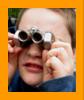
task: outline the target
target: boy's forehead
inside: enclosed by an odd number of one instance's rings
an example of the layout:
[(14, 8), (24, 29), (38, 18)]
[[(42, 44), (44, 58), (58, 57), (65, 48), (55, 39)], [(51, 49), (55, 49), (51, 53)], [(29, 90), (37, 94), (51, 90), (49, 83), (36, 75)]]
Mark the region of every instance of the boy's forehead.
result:
[(54, 33), (56, 37), (60, 39), (61, 41), (63, 38), (63, 41), (69, 41), (67, 40), (71, 41), (69, 33), (66, 26), (65, 19), (58, 13), (54, 12), (51, 10), (46, 9), (42, 8), (31, 8), (33, 9), (26, 10), (22, 16), (19, 26), (19, 29), (25, 30), (26, 31), (31, 28), (35, 26), (39, 28), (39, 30), (44, 31), (42, 32), (48, 31)]
[(61, 25), (62, 23), (64, 25), (65, 22), (63, 17), (57, 13), (54, 12), (48, 9), (40, 8), (31, 8), (33, 9), (26, 10), (22, 16), (19, 26), (19, 28), (25, 28), (23, 29), (27, 28), (31, 28), (32, 26), (36, 26), (40, 28), (41, 29), (46, 30), (50, 30), (55, 24), (55, 26), (59, 24)]

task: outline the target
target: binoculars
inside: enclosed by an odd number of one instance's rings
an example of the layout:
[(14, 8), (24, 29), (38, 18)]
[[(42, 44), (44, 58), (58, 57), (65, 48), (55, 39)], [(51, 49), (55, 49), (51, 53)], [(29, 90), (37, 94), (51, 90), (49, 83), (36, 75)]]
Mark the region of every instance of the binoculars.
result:
[(43, 33), (37, 28), (36, 27), (32, 27), (31, 29), (26, 32), (26, 31), (21, 30), (17, 30), (15, 33), (15, 39), (19, 41), (18, 45), (19, 43), (19, 46), (24, 47), (25, 47), (32, 43), (38, 44), (42, 44), (40, 45), (45, 49), (50, 49), (52, 42), (56, 41), (55, 40), (55, 39), (52, 33), (51, 32), (47, 32)]

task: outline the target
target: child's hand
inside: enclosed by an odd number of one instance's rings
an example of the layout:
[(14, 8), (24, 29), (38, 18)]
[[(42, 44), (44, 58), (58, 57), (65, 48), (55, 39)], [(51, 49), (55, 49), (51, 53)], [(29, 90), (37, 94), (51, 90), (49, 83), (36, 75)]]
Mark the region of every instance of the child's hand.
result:
[(46, 81), (51, 79), (64, 77), (70, 75), (74, 74), (73, 73), (73, 67), (74, 69), (73, 65), (74, 63), (73, 56), (73, 52), (70, 44), (68, 43), (66, 43), (58, 41), (56, 43), (55, 41), (52, 45), (51, 50), (47, 51), (45, 50), (43, 51), (43, 55), (44, 69), (44, 76), (43, 80)]
[(14, 34), (8, 33), (8, 78), (9, 84), (16, 70), (17, 66), (17, 58), (18, 54), (21, 50), (21, 48), (16, 46), (14, 42)]

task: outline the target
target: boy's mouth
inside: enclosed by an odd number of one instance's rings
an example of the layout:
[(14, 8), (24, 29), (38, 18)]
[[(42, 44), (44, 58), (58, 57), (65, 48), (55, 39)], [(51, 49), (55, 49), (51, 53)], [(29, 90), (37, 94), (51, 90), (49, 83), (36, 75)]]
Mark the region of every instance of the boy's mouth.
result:
[(30, 63), (28, 62), (22, 65), (30, 72), (34, 73), (38, 73), (43, 72), (43, 66), (39, 65), (40, 64)]

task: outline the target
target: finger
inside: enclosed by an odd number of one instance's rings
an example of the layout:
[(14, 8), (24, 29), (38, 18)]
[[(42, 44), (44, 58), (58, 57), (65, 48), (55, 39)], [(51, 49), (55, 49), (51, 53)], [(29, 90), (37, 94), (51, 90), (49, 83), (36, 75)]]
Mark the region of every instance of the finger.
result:
[(15, 44), (13, 40), (8, 40), (8, 44), (10, 44), (13, 48), (15, 45)]
[(66, 75), (65, 70), (66, 66), (65, 68), (64, 64), (62, 64), (60, 60), (56, 57), (54, 57), (50, 58), (46, 63), (46, 67), (48, 68), (51, 68), (52, 70), (52, 74), (54, 78), (56, 77), (57, 78), (61, 77), (65, 75)]
[(14, 39), (14, 34), (8, 32), (8, 40), (13, 39)]
[(60, 42), (62, 41), (57, 41), (53, 43), (51, 47), (52, 48), (56, 48), (63, 47), (67, 52), (70, 57), (73, 57), (73, 51), (71, 46), (70, 43)]
[(15, 43), (15, 42), (14, 38), (15, 40), (14, 34), (8, 32), (8, 40), (9, 38), (8, 43), (8, 52), (12, 53), (16, 53), (16, 54), (20, 52), (22, 49), (21, 47), (17, 47)]
[(15, 53), (16, 54), (20, 52), (21, 50), (22, 52), (22, 48), (20, 47), (15, 46), (12, 42), (11, 40), (9, 44), (8, 42), (8, 52), (11, 53)]
[(8, 52), (10, 53), (14, 53), (14, 47), (15, 45), (13, 40), (8, 40)]
[(62, 60), (62, 64), (63, 63), (67, 62), (67, 60), (69, 57), (65, 49), (61, 47), (62, 48), (57, 48), (51, 49), (48, 53), (48, 59), (54, 56), (60, 59), (61, 62)]
[(21, 52), (23, 49), (20, 47), (15, 46), (14, 48), (14, 52), (17, 54)]
[(63, 63), (56, 57), (54, 56), (49, 59), (47, 61), (45, 65), (47, 66), (45, 67), (50, 67), (54, 70), (59, 70), (63, 67)]
[(8, 52), (10, 53), (14, 53), (14, 49), (9, 43), (8, 45)]

